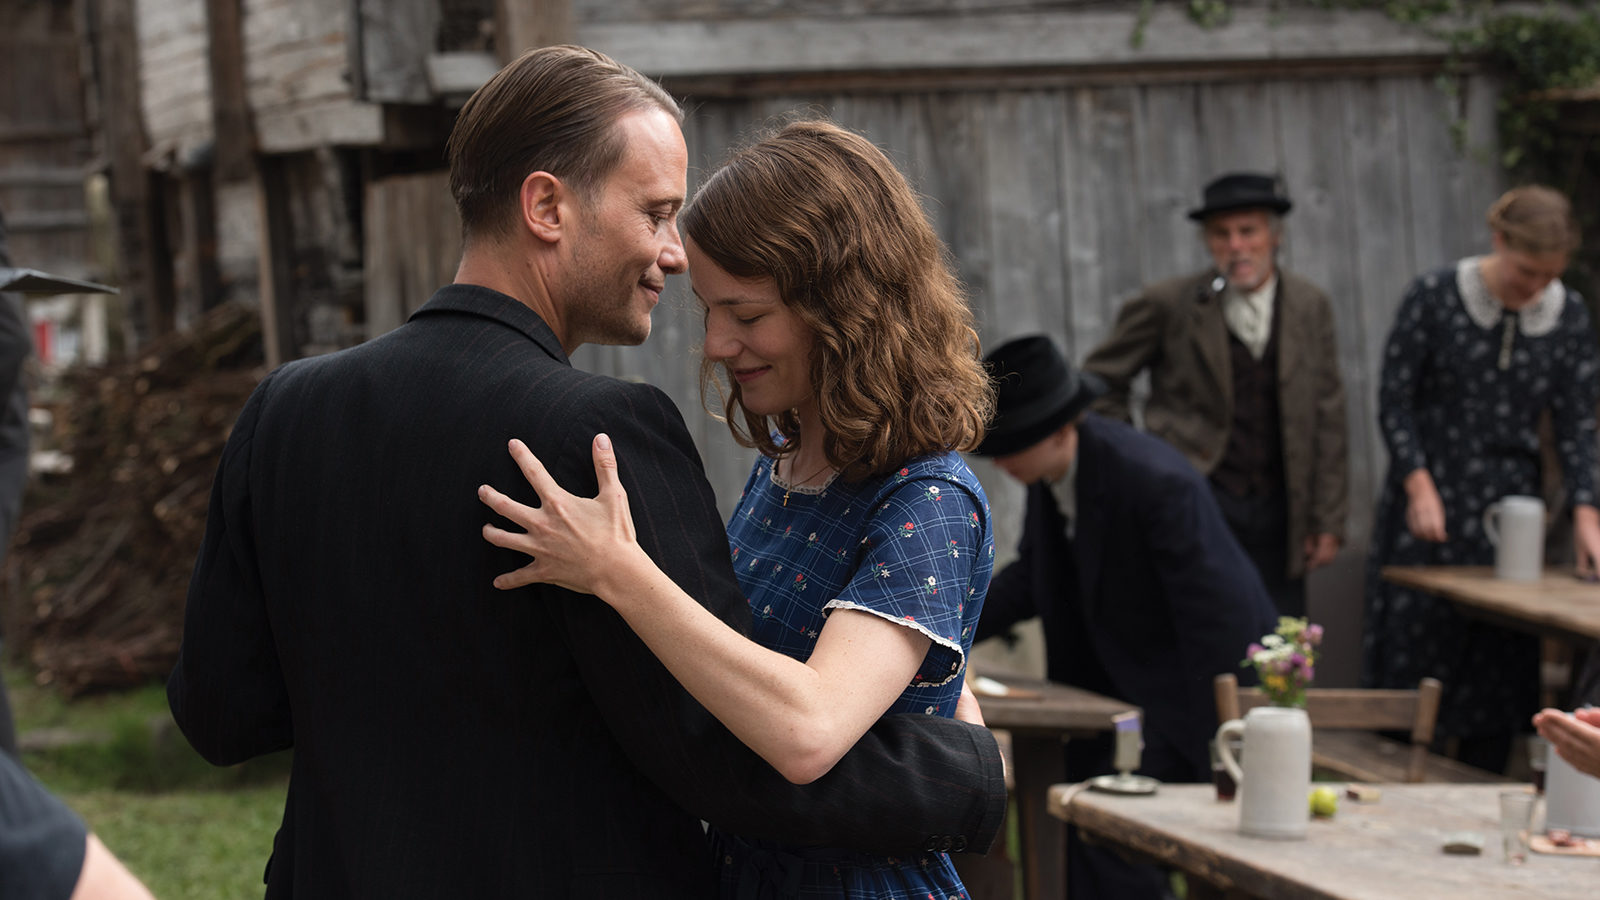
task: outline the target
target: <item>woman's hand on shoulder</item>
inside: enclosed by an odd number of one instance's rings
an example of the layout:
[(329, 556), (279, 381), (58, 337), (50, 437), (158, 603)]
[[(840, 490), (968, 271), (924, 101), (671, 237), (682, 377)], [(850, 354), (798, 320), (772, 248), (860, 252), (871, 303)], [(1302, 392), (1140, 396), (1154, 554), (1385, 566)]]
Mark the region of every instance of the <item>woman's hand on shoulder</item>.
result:
[(626, 495), (618, 476), (616, 458), (608, 436), (600, 433), (593, 441), (592, 449), (599, 490), (595, 499), (577, 497), (564, 490), (522, 441), (514, 439), (509, 442), (509, 451), (542, 503), (537, 509), (518, 502), (486, 484), (477, 489), (480, 501), (525, 530), (519, 534), (488, 523), (481, 533), (490, 544), (526, 554), (532, 558), (527, 565), (497, 577), (493, 584), (504, 591), (534, 583), (553, 584), (582, 593), (606, 596), (607, 580), (632, 553), (641, 554)]

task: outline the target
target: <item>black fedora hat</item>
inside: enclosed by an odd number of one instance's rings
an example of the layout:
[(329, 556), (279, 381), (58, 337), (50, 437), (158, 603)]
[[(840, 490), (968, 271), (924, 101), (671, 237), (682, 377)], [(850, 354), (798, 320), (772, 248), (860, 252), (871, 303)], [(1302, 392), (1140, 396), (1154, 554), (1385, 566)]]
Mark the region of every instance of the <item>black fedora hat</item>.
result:
[(1004, 456), (1028, 449), (1076, 417), (1097, 397), (1105, 393), (1106, 385), (1097, 375), (1072, 369), (1052, 339), (1043, 335), (1031, 335), (1010, 340), (984, 357), (984, 364), (997, 388), (996, 413), (984, 440), (975, 452), (984, 456)]
[(1237, 210), (1265, 208), (1282, 215), (1292, 209), (1292, 203), (1283, 192), (1280, 180), (1272, 176), (1254, 173), (1231, 173), (1216, 178), (1204, 187), (1202, 206), (1189, 212), (1187, 217), (1196, 221), (1202, 221), (1215, 214)]

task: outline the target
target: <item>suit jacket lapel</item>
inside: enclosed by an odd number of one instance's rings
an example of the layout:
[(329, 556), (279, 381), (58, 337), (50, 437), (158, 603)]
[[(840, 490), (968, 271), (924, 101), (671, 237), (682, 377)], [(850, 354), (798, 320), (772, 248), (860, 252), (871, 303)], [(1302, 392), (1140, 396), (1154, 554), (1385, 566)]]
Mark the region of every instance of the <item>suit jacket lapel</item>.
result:
[(1213, 281), (1219, 277), (1213, 270), (1196, 283), (1190, 310), (1192, 329), (1202, 361), (1212, 377), (1221, 396), (1231, 396), (1232, 391), (1228, 353), (1228, 337), (1222, 309), (1221, 293), (1212, 289)]
[(1278, 342), (1277, 362), (1280, 391), (1283, 385), (1288, 382), (1291, 374), (1299, 366), (1302, 355), (1311, 351), (1310, 341), (1305, 331), (1311, 323), (1302, 310), (1302, 296), (1291, 287), (1285, 274), (1280, 268), (1275, 313)]

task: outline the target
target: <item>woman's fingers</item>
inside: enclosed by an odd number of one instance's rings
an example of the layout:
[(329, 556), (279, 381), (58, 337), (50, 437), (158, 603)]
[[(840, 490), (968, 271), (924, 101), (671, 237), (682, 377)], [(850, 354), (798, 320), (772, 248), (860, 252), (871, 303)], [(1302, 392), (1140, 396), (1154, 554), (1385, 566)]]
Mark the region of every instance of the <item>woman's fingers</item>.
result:
[(636, 532), (633, 524), (626, 491), (621, 483), (614, 448), (607, 434), (601, 433), (596, 435), (592, 447), (593, 458), (598, 487), (597, 499), (613, 511), (619, 518), (618, 523), (626, 540), (636, 540)]
[(553, 496), (572, 496), (564, 491), (549, 473), (542, 463), (521, 440), (513, 438), (508, 442), (509, 452), (529, 483), (540, 497), (542, 502), (549, 502)]

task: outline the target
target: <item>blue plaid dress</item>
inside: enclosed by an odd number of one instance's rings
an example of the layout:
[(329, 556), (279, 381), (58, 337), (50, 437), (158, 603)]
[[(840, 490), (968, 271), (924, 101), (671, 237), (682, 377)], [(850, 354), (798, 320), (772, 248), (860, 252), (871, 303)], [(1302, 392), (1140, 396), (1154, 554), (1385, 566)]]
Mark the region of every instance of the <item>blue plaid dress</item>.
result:
[[(921, 670), (887, 712), (952, 716), (960, 693), (966, 661), (993, 567), (993, 541), (988, 504), (981, 485), (956, 452), (918, 457), (896, 472), (850, 484), (836, 479), (821, 488), (786, 488), (774, 479), (772, 459), (756, 462), (728, 529), (735, 571), (752, 608), (751, 636), (763, 645), (804, 661), (810, 656), (829, 610), (842, 608), (865, 611), (918, 630), (932, 641)], [(797, 848), (741, 839), (712, 829), (724, 897), (767, 896), (861, 900), (953, 900), (968, 897), (946, 853), (926, 853), (904, 858), (883, 857), (841, 849)]]

